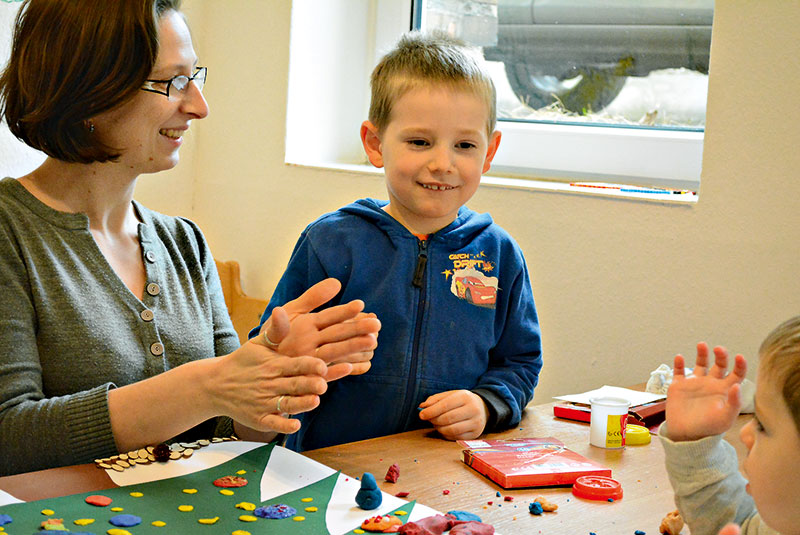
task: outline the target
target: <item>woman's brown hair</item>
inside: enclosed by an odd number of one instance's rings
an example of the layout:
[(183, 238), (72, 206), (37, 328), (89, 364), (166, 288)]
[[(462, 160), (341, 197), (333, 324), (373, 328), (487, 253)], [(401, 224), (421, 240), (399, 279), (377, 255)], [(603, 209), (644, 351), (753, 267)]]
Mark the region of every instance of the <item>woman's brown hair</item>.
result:
[(0, 118), (4, 118), (13, 134), (30, 146), (54, 158), (69, 162), (88, 163), (115, 160), (119, 157), (118, 151), (105, 145), (93, 134), (89, 120), (96, 115), (114, 108), (130, 99), (141, 87), (152, 71), (158, 52), (158, 21), (165, 11), (180, 9), (180, 0), (26, 0), (16, 18), (10, 62), (0, 77)]

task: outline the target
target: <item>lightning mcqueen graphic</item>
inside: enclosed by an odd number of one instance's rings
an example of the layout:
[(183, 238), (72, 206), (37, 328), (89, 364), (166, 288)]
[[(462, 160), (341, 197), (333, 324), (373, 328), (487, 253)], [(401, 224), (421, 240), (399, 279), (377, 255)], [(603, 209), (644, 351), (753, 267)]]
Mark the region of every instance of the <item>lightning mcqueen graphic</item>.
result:
[(459, 298), (464, 299), (469, 303), (481, 306), (495, 306), (496, 302), (497, 289), (492, 286), (486, 286), (479, 278), (472, 276), (457, 276), (455, 280), (456, 293)]

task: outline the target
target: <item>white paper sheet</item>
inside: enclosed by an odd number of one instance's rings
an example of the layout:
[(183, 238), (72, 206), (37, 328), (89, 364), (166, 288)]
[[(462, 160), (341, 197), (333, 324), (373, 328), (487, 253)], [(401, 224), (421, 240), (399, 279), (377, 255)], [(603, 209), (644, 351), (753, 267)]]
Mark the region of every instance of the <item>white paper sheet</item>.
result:
[(23, 503), (23, 501), (18, 499), (4, 491), (0, 489), (0, 506), (8, 505), (18, 503)]
[(627, 399), (631, 403), (631, 407), (660, 400), (665, 399), (667, 395), (661, 394), (656, 394), (628, 389), (626, 388), (604, 385), (603, 387), (590, 391), (579, 394), (556, 396), (553, 398), (562, 401), (590, 405), (590, 399), (597, 397), (615, 397)]

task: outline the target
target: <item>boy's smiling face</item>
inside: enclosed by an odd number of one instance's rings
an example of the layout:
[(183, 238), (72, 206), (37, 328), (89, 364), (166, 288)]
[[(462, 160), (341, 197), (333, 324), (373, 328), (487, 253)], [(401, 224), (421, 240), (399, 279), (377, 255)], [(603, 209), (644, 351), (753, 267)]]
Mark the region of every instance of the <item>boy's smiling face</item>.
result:
[(459, 209), (471, 198), (480, 183), (481, 175), (488, 170), (500, 141), (500, 132), (493, 132), (490, 137), (487, 131), (489, 111), (485, 102), (471, 92), (440, 84), (423, 86), (410, 90), (393, 104), (390, 120), (382, 134), (368, 121), (362, 125), (361, 133), (367, 155), (374, 166), (385, 168), (389, 202), (386, 211), (415, 234), (430, 234), (450, 224), (456, 217)]
[(741, 439), (749, 451), (743, 465), (743, 470), (749, 482), (747, 489), (753, 498), (763, 521), (776, 531), (787, 535), (800, 534), (800, 478), (797, 474), (800, 463), (800, 435), (787, 405), (780, 391), (773, 373), (759, 368), (755, 401), (755, 417), (740, 431)]

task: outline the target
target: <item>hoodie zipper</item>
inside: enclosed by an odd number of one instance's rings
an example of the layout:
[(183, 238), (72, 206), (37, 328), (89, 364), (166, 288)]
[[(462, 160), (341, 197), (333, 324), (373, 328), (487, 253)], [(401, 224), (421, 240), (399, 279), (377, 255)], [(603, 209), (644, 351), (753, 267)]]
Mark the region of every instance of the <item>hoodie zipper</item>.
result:
[[(412, 284), (415, 288), (419, 289), (419, 296), (413, 333), (413, 341), (409, 377), (407, 385), (405, 398), (408, 402), (416, 390), (417, 378), (417, 372), (420, 344), (420, 334), (426, 302), (426, 285), (427, 263), (428, 259), (427, 252), (428, 240), (418, 240), (418, 254)], [(404, 423), (404, 426), (409, 423), (410, 414), (415, 407), (407, 406), (400, 421)]]

